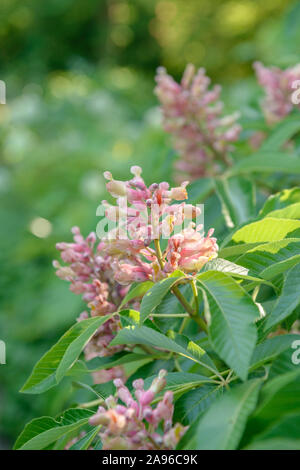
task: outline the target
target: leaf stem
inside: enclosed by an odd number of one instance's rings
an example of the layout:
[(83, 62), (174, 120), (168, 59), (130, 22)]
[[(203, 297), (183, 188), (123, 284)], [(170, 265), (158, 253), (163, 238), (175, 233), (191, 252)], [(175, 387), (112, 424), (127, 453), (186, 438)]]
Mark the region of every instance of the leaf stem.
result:
[(197, 315), (197, 313), (192, 307), (182, 294), (177, 286), (173, 286), (172, 291), (182, 305), (197, 324), (207, 333), (208, 333), (207, 325), (201, 317)]

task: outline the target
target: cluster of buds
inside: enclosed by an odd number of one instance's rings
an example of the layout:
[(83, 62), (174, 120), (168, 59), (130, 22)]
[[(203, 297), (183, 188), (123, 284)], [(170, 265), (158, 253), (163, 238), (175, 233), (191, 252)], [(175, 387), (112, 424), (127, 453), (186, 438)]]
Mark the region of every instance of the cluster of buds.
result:
[[(72, 231), (74, 239), (74, 243), (58, 243), (56, 248), (60, 251), (62, 260), (66, 264), (62, 266), (56, 259), (53, 264), (57, 270), (55, 274), (62, 279), (70, 282), (70, 290), (74, 293), (82, 296), (90, 310), (90, 314), (86, 311), (82, 312), (77, 320), (80, 321), (86, 319), (90, 316), (102, 316), (116, 311), (119, 304), (126, 293), (126, 289), (113, 281), (110, 269), (110, 260), (108, 256), (101, 256), (101, 243), (96, 244), (96, 236), (94, 232), (90, 233), (86, 239), (82, 236), (78, 227), (73, 227)], [(111, 347), (109, 345), (119, 328), (118, 316), (114, 316), (102, 325), (99, 328), (85, 348), (85, 356), (87, 360), (97, 357), (109, 356), (121, 350), (122, 346)], [(124, 377), (123, 369), (118, 367), (94, 373), (94, 379), (95, 383), (102, 383), (117, 377)]]
[[(216, 257), (218, 248), (215, 238), (211, 238), (213, 232), (212, 228), (205, 238), (200, 232), (202, 226), (198, 225), (196, 229), (192, 219), (197, 219), (201, 214), (201, 208), (182, 202), (188, 197), (186, 189), (188, 182), (183, 182), (180, 187), (170, 188), (168, 183), (153, 184), (147, 187), (141, 175), (141, 169), (135, 166), (130, 169), (135, 177), (126, 182), (114, 180), (110, 173), (105, 173), (105, 177), (109, 180), (107, 188), (111, 195), (117, 199), (117, 206), (110, 205), (104, 200), (106, 218), (118, 222), (118, 228), (111, 231), (103, 242), (102, 249), (106, 256), (110, 256), (113, 260), (111, 264), (115, 280), (120, 284), (127, 285), (133, 282), (141, 282), (147, 280), (157, 281), (178, 268), (188, 273), (196, 272), (209, 260)], [(162, 237), (168, 238), (168, 247), (163, 253), (158, 253), (156, 247), (151, 249), (150, 242), (158, 240)], [(126, 207), (122, 203), (126, 200)], [(130, 205), (127, 209), (127, 201)]]
[(216, 238), (212, 237), (214, 230), (210, 229), (206, 237), (201, 234), (202, 227), (201, 225), (195, 228), (191, 222), (190, 227), (175, 235), (169, 239), (166, 254), (167, 262), (165, 266), (165, 270), (171, 272), (178, 268), (186, 272), (194, 272), (198, 271), (209, 261), (217, 257), (218, 246), (216, 242)]
[(186, 69), (179, 85), (163, 68), (159, 68), (156, 78), (157, 85), (155, 92), (161, 104), (163, 116), (163, 124), (165, 131), (171, 134), (173, 138), (173, 144), (180, 157), (176, 164), (177, 170), (187, 175), (191, 179), (200, 178), (204, 176), (214, 174), (220, 170), (224, 164), (230, 164), (229, 152), (233, 149), (232, 145), (239, 137), (241, 126), (235, 122), (239, 116), (236, 112), (232, 115), (222, 116), (223, 104), (219, 99), (221, 88), (217, 85), (209, 90), (210, 80), (205, 74), (205, 70), (201, 67), (196, 73), (194, 65), (189, 64)]
[(163, 450), (174, 449), (187, 428), (179, 424), (172, 427), (172, 421), (174, 408), (173, 403), (173, 395), (171, 391), (167, 391), (154, 409), (151, 404), (157, 394), (163, 390), (166, 384), (165, 376), (167, 371), (161, 370), (158, 376), (153, 381), (148, 390), (144, 390), (144, 382), (141, 378), (133, 382), (134, 393), (135, 399), (121, 379), (115, 379), (114, 383), (117, 389), (117, 396), (123, 404), (119, 404), (116, 398), (111, 395), (106, 401), (106, 407), (101, 406), (96, 413), (90, 418), (89, 423), (95, 426), (102, 425), (100, 432), (100, 436), (102, 441), (104, 450)]
[(293, 95), (300, 84), (300, 64), (283, 70), (276, 67), (272, 67), (268, 68), (259, 62), (255, 62), (254, 66), (259, 84), (262, 86), (265, 92), (265, 96), (262, 102), (262, 107), (267, 123), (271, 125), (277, 123), (289, 114), (290, 114), (294, 107), (300, 108), (300, 104), (299, 99), (294, 102)]

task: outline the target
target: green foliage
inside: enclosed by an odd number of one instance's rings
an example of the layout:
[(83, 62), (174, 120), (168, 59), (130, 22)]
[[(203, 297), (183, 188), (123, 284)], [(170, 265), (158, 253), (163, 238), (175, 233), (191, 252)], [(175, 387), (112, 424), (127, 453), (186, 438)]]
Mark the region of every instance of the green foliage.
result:
[[(5, 232), (0, 238), (1, 258), (1, 336), (8, 344), (8, 363), (1, 368), (1, 435), (12, 442), (24, 424), (35, 416), (48, 415), (29, 422), (15, 443), (15, 449), (60, 449), (84, 432), (71, 449), (102, 448), (97, 436), (99, 430), (87, 424), (96, 407), (74, 408), (78, 404), (103, 400), (116, 391), (113, 383), (92, 385), (91, 374), (118, 366), (125, 368), (130, 389), (135, 378), (144, 378), (147, 386), (162, 367), (168, 371), (166, 388), (174, 393), (174, 421), (190, 426), (177, 449), (300, 449), (299, 433), (300, 393), (299, 365), (292, 362), (293, 344), (299, 339), (300, 193), (299, 115), (295, 113), (271, 128), (263, 121), (259, 106), (258, 88), (254, 83), (251, 64), (256, 59), (282, 66), (294, 64), (298, 58), (300, 8), (287, 2), (254, 2), (211, 1), (133, 2), (125, 1), (104, 2), (92, 1), (87, 6), (78, 0), (14, 2), (1, 4), (5, 19), (0, 25), (0, 35), (6, 47), (1, 50), (1, 78), (7, 82), (8, 104), (1, 109), (0, 216)], [(142, 165), (147, 183), (173, 180), (172, 166), (176, 156), (161, 129), (152, 90), (155, 66), (160, 62), (177, 75), (190, 60), (199, 66), (204, 64), (213, 78), (225, 84), (224, 97), (226, 107), (241, 109), (243, 133), (232, 155), (232, 165), (217, 178), (209, 177), (191, 182), (188, 203), (205, 203), (205, 228), (214, 227), (220, 248), (218, 259), (210, 261), (197, 275), (189, 276), (178, 272), (158, 283), (146, 282), (132, 286), (120, 307), (120, 330), (111, 344), (128, 346), (126, 351), (84, 362), (80, 355), (83, 348), (107, 317), (97, 317), (74, 323), (84, 306), (54, 276), (50, 261), (56, 257), (55, 242), (70, 239), (69, 227), (80, 224), (83, 234), (96, 228), (95, 210), (106, 189), (99, 172), (110, 169), (118, 179), (127, 174), (130, 164)], [(259, 150), (252, 151), (248, 139), (258, 129), (267, 135)], [(175, 284), (190, 306), (189, 315), (173, 293)], [(122, 310), (133, 299), (141, 300), (141, 311)], [(17, 393), (36, 361), (48, 349), (22, 388), (23, 394)], [(198, 298), (194, 297), (190, 280), (197, 284)]]

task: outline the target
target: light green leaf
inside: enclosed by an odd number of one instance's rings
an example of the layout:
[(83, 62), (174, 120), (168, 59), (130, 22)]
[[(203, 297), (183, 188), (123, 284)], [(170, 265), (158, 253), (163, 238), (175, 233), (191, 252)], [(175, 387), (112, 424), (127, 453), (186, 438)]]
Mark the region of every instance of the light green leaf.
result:
[(219, 355), (236, 373), (240, 377), (244, 380), (247, 378), (249, 364), (256, 343), (257, 335), (256, 327), (254, 323), (259, 316), (259, 311), (252, 299), (229, 275), (215, 271), (209, 271), (209, 272), (198, 275), (197, 280), (205, 294), (205, 312), (209, 329), (209, 336), (212, 344), (215, 350)]
[(300, 187), (294, 187), (296, 188), (286, 189), (282, 190), (282, 191), (270, 196), (259, 213), (260, 216), (263, 217), (274, 211), (276, 211), (287, 208), (291, 205), (295, 204), (300, 203)]
[(287, 206), (286, 208), (279, 209), (272, 211), (268, 214), (268, 217), (277, 218), (298, 219), (300, 219), (300, 202)]
[(261, 381), (256, 379), (239, 385), (226, 392), (214, 402), (208, 410), (200, 420), (197, 432), (197, 449), (202, 450), (229, 450), (237, 448), (243, 434), (248, 416), (252, 413), (256, 405)]
[(77, 323), (70, 328), (60, 339), (39, 361), (34, 368), (31, 375), (21, 390), (24, 393), (41, 393), (51, 388), (59, 383), (76, 360), (87, 343), (96, 331), (111, 315), (100, 317), (90, 318)]
[(237, 274), (245, 276), (249, 275), (248, 274), (248, 269), (243, 266), (234, 263), (219, 257), (215, 259), (206, 263), (204, 267), (204, 271), (208, 271), (213, 270), (222, 272), (226, 272), (230, 274)]
[(273, 218), (269, 217), (249, 224), (241, 228), (234, 233), (232, 237), (232, 240), (237, 243), (241, 242), (246, 243), (268, 242), (277, 241), (281, 240), (287, 237), (287, 235), (296, 230), (300, 228), (300, 221), (292, 219), (287, 219)]

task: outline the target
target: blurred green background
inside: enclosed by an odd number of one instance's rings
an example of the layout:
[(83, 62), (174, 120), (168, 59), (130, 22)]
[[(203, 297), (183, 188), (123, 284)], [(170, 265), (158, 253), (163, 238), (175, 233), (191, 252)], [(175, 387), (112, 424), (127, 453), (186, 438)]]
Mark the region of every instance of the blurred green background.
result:
[(256, 103), (260, 93), (252, 71), (252, 62), (257, 59), (269, 64), (285, 66), (299, 62), (300, 42), (300, 2), (284, 0), (85, 0), (0, 0), (0, 79), (5, 81), (7, 89), (7, 105), (0, 105), (0, 267), (0, 338), (7, 344), (7, 365), (0, 365), (0, 448), (10, 447), (26, 422), (34, 417), (49, 414), (54, 415), (70, 404), (71, 387), (67, 382), (41, 396), (21, 395), (18, 391), (37, 360), (75, 320), (82, 309), (81, 301), (69, 292), (67, 285), (55, 277), (51, 260), (56, 257), (55, 242), (70, 239), (69, 227), (76, 224), (86, 233), (96, 227), (96, 208), (104, 194), (103, 170), (111, 170), (116, 177), (128, 177), (130, 164), (141, 164), (147, 182), (169, 179), (170, 144), (160, 127), (159, 113), (153, 91), (155, 69), (162, 64), (179, 79), (187, 61), (205, 67), (213, 80), (224, 85), (223, 96), (228, 109), (240, 108), (246, 116), (258, 112)]

